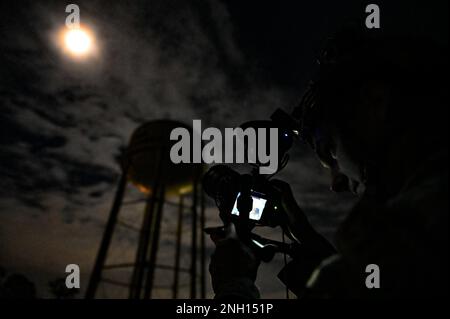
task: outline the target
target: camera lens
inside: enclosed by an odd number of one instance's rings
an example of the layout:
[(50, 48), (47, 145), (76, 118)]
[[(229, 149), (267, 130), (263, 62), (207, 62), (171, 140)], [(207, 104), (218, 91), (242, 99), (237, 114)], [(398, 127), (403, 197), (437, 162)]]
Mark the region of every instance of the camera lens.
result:
[(203, 188), (207, 195), (216, 200), (220, 199), (222, 197), (235, 192), (238, 190), (239, 180), (240, 175), (229, 167), (225, 165), (215, 165), (208, 170), (205, 174), (202, 181)]

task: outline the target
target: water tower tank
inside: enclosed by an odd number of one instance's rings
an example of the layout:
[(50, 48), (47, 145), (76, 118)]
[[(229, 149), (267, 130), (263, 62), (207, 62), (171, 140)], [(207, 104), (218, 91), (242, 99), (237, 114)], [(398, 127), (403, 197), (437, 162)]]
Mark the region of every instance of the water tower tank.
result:
[(124, 167), (128, 165), (128, 179), (138, 187), (142, 192), (151, 193), (152, 186), (157, 178), (166, 185), (167, 192), (170, 194), (178, 194), (192, 191), (192, 184), (196, 177), (201, 172), (202, 164), (183, 163), (175, 164), (170, 160), (170, 149), (177, 141), (170, 141), (170, 134), (173, 129), (180, 127), (186, 128), (190, 133), (192, 138), (192, 128), (187, 125), (177, 121), (169, 120), (155, 120), (143, 124), (135, 130), (130, 139), (129, 145), (126, 151), (123, 163)]

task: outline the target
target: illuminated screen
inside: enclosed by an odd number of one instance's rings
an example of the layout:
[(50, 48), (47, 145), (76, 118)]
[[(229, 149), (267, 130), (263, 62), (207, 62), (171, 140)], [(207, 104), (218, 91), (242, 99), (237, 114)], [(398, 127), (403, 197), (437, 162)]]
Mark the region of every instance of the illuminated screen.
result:
[[(253, 203), (252, 206), (252, 210), (249, 215), (249, 219), (256, 220), (260, 220), (267, 201), (267, 199), (255, 196), (256, 195), (252, 194)], [(237, 199), (239, 198), (240, 194), (241, 193), (238, 193), (231, 213), (234, 215), (239, 216), (239, 212), (237, 208)]]

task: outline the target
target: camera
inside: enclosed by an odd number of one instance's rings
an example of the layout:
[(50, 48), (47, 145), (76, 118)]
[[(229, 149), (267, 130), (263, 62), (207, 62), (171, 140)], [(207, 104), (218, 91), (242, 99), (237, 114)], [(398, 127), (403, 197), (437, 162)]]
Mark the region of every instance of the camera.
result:
[(203, 188), (208, 196), (214, 199), (219, 209), (221, 218), (225, 223), (234, 222), (237, 224), (247, 224), (249, 228), (257, 225), (275, 227), (281, 224), (280, 215), (281, 206), (278, 192), (263, 175), (255, 174), (240, 174), (227, 166), (219, 164), (210, 168), (203, 178)]
[[(202, 182), (205, 193), (215, 201), (220, 213), (220, 217), (225, 224), (234, 223), (239, 238), (253, 247), (263, 261), (270, 261), (276, 252), (281, 252), (290, 254), (297, 243), (287, 244), (263, 238), (250, 231), (256, 226), (281, 227), (291, 239), (295, 238), (289, 233), (285, 216), (281, 203), (281, 194), (270, 182), (271, 177), (285, 167), (289, 159), (288, 152), (292, 145), (295, 138), (298, 134), (297, 125), (291, 117), (279, 108), (271, 117), (271, 121), (253, 121), (242, 124), (240, 128), (278, 128), (278, 157), (280, 165), (275, 173), (271, 175), (260, 174), (258, 169), (261, 163), (250, 163), (254, 169), (248, 174), (241, 174), (227, 166), (222, 164), (213, 166), (204, 174)], [(204, 230), (209, 233), (220, 232), (222, 228)]]
[[(220, 212), (220, 217), (225, 224), (234, 223), (238, 237), (251, 248), (259, 259), (265, 262), (271, 261), (276, 253), (284, 253), (292, 256), (295, 252), (299, 243), (295, 242), (294, 236), (290, 232), (281, 203), (281, 194), (271, 184), (268, 179), (264, 178), (258, 174), (240, 174), (225, 165), (217, 165), (210, 168), (203, 178), (203, 188), (207, 195), (215, 200)], [(291, 238), (294, 242), (289, 244), (264, 238), (251, 232), (255, 226), (266, 226), (273, 227), (280, 226), (289, 238)], [(203, 230), (209, 234), (218, 234), (221, 238), (224, 234), (224, 227), (214, 227)]]
[[(210, 168), (203, 178), (203, 188), (208, 196), (215, 200), (220, 212), (221, 217), (224, 222), (234, 221), (235, 222), (248, 224), (249, 229), (256, 225), (275, 227), (280, 225), (281, 221), (281, 215), (280, 195), (276, 189), (270, 184), (269, 179), (275, 174), (269, 175), (259, 174), (258, 167), (262, 164), (258, 162), (249, 164), (255, 166), (250, 174), (240, 174), (225, 165), (220, 164)], [(285, 167), (289, 159), (288, 152), (292, 145), (295, 137), (298, 135), (297, 124), (289, 115), (280, 109), (277, 109), (272, 115), (270, 120), (250, 121), (239, 126), (243, 129), (252, 128), (256, 130), (260, 129), (277, 128), (278, 135), (277, 140), (278, 163), (280, 163), (276, 173)]]

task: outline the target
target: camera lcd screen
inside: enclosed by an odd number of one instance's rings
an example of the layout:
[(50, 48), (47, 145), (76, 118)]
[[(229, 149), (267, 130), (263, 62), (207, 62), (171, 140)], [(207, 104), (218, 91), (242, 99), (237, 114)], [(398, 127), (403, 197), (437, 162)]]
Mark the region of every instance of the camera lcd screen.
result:
[[(253, 220), (258, 221), (260, 220), (267, 201), (267, 199), (261, 197), (262, 194), (257, 193), (252, 191), (251, 195), (253, 200), (252, 209), (249, 215), (249, 219)], [(240, 195), (240, 193), (238, 193), (235, 200), (233, 208), (231, 214), (238, 216), (239, 216), (239, 211), (237, 208), (237, 201)]]

